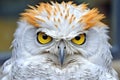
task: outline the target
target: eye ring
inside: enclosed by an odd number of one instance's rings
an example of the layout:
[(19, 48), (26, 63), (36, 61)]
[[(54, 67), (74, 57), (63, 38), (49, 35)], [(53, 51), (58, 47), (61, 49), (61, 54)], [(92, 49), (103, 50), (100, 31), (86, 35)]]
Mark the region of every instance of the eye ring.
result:
[(77, 36), (76, 36), (72, 39), (71, 40), (72, 43), (79, 45), (83, 45), (85, 43), (86, 39), (86, 34), (84, 33), (82, 34), (81, 34)]
[(48, 35), (43, 32), (38, 32), (37, 35), (37, 41), (41, 44), (47, 44), (51, 42), (52, 41), (52, 37)]

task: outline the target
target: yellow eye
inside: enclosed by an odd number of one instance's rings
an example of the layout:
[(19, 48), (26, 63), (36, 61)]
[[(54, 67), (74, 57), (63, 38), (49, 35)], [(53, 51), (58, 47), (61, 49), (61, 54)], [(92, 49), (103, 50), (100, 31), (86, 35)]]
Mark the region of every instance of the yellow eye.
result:
[(86, 35), (85, 34), (81, 34), (77, 36), (71, 40), (72, 42), (78, 45), (80, 45), (84, 44), (84, 43), (86, 39)]
[(46, 44), (52, 41), (52, 37), (49, 36), (44, 33), (40, 32), (37, 34), (37, 39), (39, 43), (44, 44)]

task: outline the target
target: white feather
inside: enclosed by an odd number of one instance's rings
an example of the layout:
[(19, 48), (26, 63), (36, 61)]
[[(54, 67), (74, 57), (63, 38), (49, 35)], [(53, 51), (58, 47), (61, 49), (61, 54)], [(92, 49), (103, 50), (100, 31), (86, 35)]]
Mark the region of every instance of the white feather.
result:
[[(45, 10), (40, 14), (34, 17), (43, 19), (47, 22), (43, 23), (45, 22), (36, 21), (40, 24), (41, 27), (37, 28), (30, 24), (26, 21), (22, 20), (18, 22), (18, 28), (15, 33), (14, 36), (15, 38), (12, 44), (13, 46), (12, 56), (11, 59), (4, 63), (3, 67), (2, 67), (0, 72), (1, 76), (0, 75), (0, 80), (118, 80), (117, 74), (115, 70), (113, 69), (111, 65), (112, 57), (110, 50), (111, 46), (108, 42), (109, 37), (107, 35), (107, 27), (98, 25), (94, 26), (88, 30), (84, 30), (83, 27), (84, 27), (84, 23), (78, 23), (78, 20), (84, 15), (90, 11), (90, 9), (82, 10), (81, 6), (75, 7), (69, 4), (67, 4), (67, 8), (69, 8), (69, 12), (65, 11), (64, 15), (68, 14), (71, 15), (73, 14), (76, 18), (70, 25), (69, 23), (69, 19), (67, 19), (67, 20), (60, 16), (59, 12), (56, 16), (52, 14), (52, 17), (50, 17), (51, 21), (46, 18), (48, 14)], [(62, 66), (60, 65), (58, 57), (59, 56), (58, 52), (58, 47), (61, 41), (62, 40), (63, 40), (66, 47), (66, 55), (65, 60)], [(44, 32), (48, 35), (52, 37), (54, 39), (49, 43), (44, 45), (37, 42), (37, 33), (40, 32)], [(77, 45), (73, 43), (72, 43), (71, 39), (78, 35), (83, 33), (87, 34), (86, 35), (86, 40), (84, 44), (82, 45)], [(59, 5), (61, 11), (60, 11), (63, 15), (64, 8), (61, 4), (57, 4)], [(60, 19), (61, 22), (55, 22), (54, 23), (53, 18)], [(55, 8), (57, 5), (54, 3), (52, 3), (52, 8)], [(57, 24), (58, 28), (55, 27), (55, 24)]]

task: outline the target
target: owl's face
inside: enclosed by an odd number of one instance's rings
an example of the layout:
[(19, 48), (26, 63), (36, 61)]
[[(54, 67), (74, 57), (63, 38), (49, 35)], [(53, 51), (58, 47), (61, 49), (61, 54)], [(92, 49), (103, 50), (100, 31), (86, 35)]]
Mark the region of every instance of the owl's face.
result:
[(68, 64), (68, 63), (76, 61), (80, 57), (84, 57), (82, 58), (88, 59), (93, 56), (94, 56), (99, 53), (100, 50), (103, 50), (103, 46), (107, 46), (104, 44), (108, 44), (107, 41), (106, 30), (106, 25), (104, 25), (100, 20), (105, 17), (96, 10), (98, 9), (91, 9), (93, 10), (88, 9), (86, 4), (77, 5), (70, 3), (72, 2), (64, 3), (64, 2), (60, 4), (58, 3), (51, 3), (53, 4), (42, 3), (39, 5), (38, 5), (35, 7), (29, 6), (33, 9), (29, 9), (24, 13), (22, 13), (22, 18), (20, 22), (19, 21), (19, 26), (20, 26), (17, 30), (15, 34), (16, 35), (16, 39), (20, 42), (21, 50), (24, 51), (24, 54), (20, 53), (22, 56), (30, 55), (32, 56), (39, 55), (47, 55), (47, 59), (49, 59), (54, 63), (60, 65)]

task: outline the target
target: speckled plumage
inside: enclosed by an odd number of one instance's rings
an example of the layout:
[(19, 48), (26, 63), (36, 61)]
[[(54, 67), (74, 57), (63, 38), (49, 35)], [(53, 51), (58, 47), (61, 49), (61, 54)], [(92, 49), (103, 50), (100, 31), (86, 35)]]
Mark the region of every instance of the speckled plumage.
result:
[[(66, 3), (64, 2), (60, 3), (55, 3), (51, 2), (51, 4), (47, 3), (41, 3), (35, 7), (30, 6), (31, 9), (27, 9), (26, 12), (21, 14), (22, 16), (19, 22), (18, 21), (18, 26), (19, 26), (15, 33), (15, 38), (12, 45), (13, 45), (13, 50), (11, 59), (5, 62), (0, 71), (1, 77), (0, 75), (0, 80), (118, 80), (117, 74), (115, 70), (112, 68), (111, 64), (112, 56), (110, 50), (111, 46), (108, 42), (109, 37), (107, 35), (107, 29), (108, 29), (107, 25), (104, 24), (100, 21), (104, 18), (104, 14), (99, 14), (99, 11), (96, 9), (91, 9), (87, 8), (87, 4), (76, 5), (71, 2)], [(52, 37), (53, 38), (51, 42), (45, 45), (38, 43), (36, 38), (38, 32), (43, 32)], [(86, 40), (84, 44), (78, 45), (72, 43), (71, 39), (78, 35), (83, 33), (87, 34), (86, 35)], [(60, 45), (65, 46), (65, 59), (62, 65), (59, 61), (59, 49), (58, 49)]]

